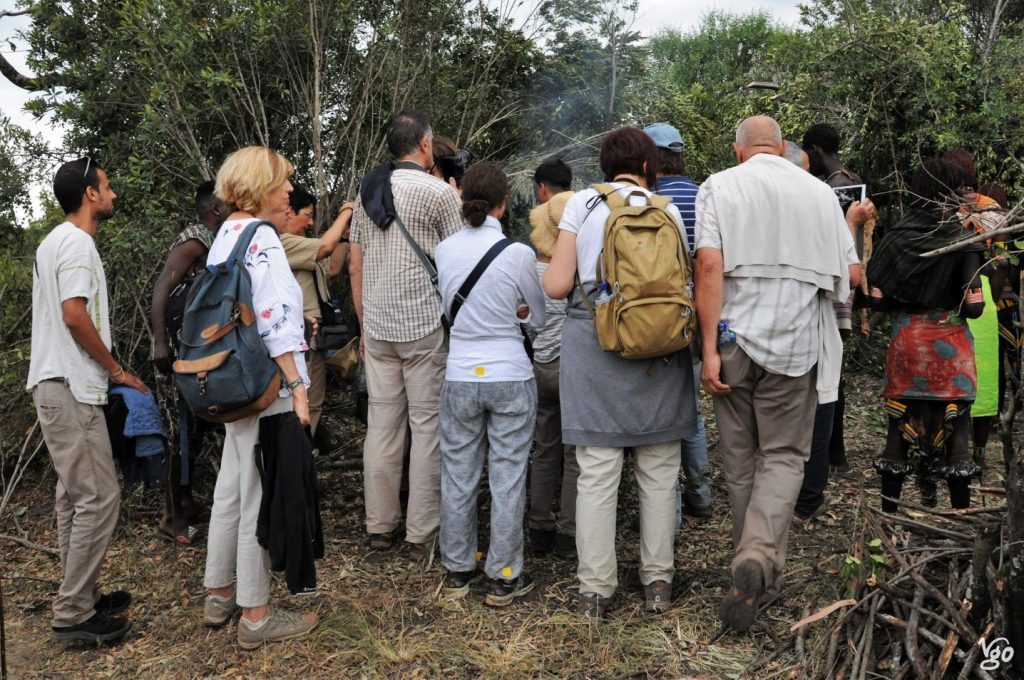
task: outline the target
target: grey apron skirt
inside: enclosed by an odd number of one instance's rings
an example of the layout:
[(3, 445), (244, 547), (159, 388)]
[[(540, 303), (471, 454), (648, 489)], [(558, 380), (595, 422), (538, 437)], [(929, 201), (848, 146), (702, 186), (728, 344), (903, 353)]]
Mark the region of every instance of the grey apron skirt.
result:
[(697, 431), (697, 415), (693, 367), (689, 348), (668, 357), (651, 360), (627, 360), (601, 349), (597, 341), (593, 320), (585, 309), (571, 306), (563, 326), (560, 374), (560, 392), (563, 442), (570, 445), (620, 447), (671, 442), (695, 435)]

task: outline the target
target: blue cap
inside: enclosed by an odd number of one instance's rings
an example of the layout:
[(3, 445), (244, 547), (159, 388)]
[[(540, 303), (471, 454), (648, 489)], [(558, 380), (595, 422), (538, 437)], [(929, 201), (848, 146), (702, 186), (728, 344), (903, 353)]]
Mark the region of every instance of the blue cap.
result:
[(655, 123), (644, 128), (644, 132), (648, 134), (659, 148), (663, 148), (676, 153), (682, 153), (685, 149), (685, 143), (679, 131), (674, 127), (667, 123)]

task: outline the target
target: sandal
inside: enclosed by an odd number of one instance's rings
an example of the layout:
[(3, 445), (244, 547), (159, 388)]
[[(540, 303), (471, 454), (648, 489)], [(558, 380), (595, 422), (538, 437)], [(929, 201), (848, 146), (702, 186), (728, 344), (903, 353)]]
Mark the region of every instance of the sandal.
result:
[(154, 536), (159, 539), (166, 542), (173, 543), (184, 546), (188, 546), (192, 545), (193, 541), (200, 531), (196, 526), (188, 526), (184, 532), (175, 534), (166, 531), (159, 526), (154, 528)]

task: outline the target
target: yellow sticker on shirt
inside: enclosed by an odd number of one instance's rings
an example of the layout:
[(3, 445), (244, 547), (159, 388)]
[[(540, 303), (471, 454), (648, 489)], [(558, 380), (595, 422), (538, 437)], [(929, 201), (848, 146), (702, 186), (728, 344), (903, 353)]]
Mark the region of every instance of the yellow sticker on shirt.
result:
[(474, 368), (474, 372), (476, 376), (477, 377), (484, 377), (485, 373), (485, 367), (481, 366), (477, 366)]

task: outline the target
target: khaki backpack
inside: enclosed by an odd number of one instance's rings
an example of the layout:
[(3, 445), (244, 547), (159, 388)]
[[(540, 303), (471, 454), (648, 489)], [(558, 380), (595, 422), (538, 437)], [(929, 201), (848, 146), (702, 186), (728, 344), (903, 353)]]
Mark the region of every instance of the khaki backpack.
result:
[[(598, 260), (597, 281), (607, 283), (608, 291), (600, 292), (595, 304), (580, 290), (583, 300), (594, 317), (598, 341), (603, 350), (616, 353), (626, 359), (641, 360), (665, 356), (686, 348), (695, 336), (697, 321), (690, 282), (692, 274), (691, 260), (676, 222), (667, 210), (672, 199), (637, 191), (625, 196), (606, 183), (593, 186), (612, 210), (605, 224), (603, 248)], [(629, 205), (631, 195), (643, 196), (646, 204), (637, 206)]]

